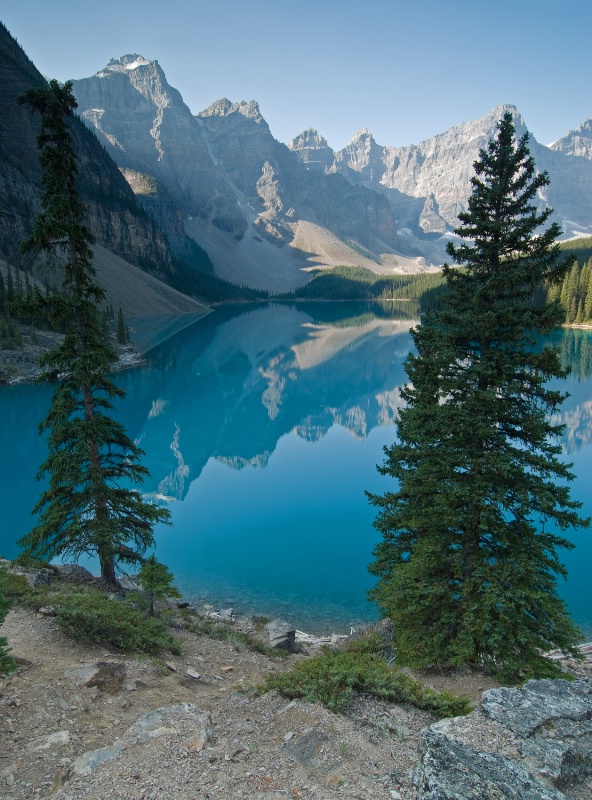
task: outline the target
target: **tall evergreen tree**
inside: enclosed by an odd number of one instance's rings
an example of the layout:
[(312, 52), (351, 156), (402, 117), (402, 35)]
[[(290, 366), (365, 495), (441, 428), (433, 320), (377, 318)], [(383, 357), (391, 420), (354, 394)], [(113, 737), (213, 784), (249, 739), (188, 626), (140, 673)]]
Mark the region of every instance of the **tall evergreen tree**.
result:
[(121, 306), (119, 306), (117, 317), (116, 337), (119, 344), (126, 344), (128, 340), (123, 314)]
[(62, 291), (45, 299), (53, 323), (65, 333), (62, 343), (41, 359), (47, 377), (57, 382), (50, 409), (39, 430), (48, 432), (49, 456), (40, 468), (38, 477), (49, 474), (49, 488), (43, 492), (33, 512), (39, 512), (39, 523), (18, 542), (32, 555), (45, 558), (65, 555), (76, 558), (84, 553), (98, 556), (103, 580), (112, 587), (117, 585), (116, 564), (142, 561), (142, 553), (153, 544), (153, 524), (169, 519), (168, 512), (143, 501), (138, 491), (122, 487), (122, 483), (140, 484), (149, 472), (139, 463), (143, 453), (128, 437), (123, 426), (109, 416), (113, 399), (125, 395), (112, 381), (111, 368), (117, 357), (107, 338), (97, 306), (105, 295), (95, 282), (91, 245), (94, 238), (85, 223), (85, 212), (75, 186), (77, 164), (67, 120), (76, 106), (70, 82), (62, 86), (52, 80), (48, 86), (27, 91), (20, 100), (41, 113), (41, 130), (38, 140), (43, 176), (42, 210), (36, 219), (31, 237), (24, 244), (25, 249), (44, 253), (63, 272)]
[(561, 535), (569, 527), (586, 525), (570, 496), (567, 483), (573, 476), (559, 458), (561, 451), (557, 438), (562, 429), (548, 421), (565, 396), (545, 386), (547, 379), (565, 377), (556, 349), (536, 346), (535, 340), (563, 321), (559, 304), (534, 303), (537, 285), (562, 281), (568, 266), (558, 262), (557, 224), (542, 230), (552, 210), (537, 211), (533, 201), (539, 189), (549, 183), (547, 173), (537, 174), (527, 146), (527, 134), (517, 141), (512, 116), (507, 112), (498, 124), (498, 133), (476, 163), (467, 213), (459, 214), (461, 245), (449, 244), (448, 253), (463, 269), (444, 268), (447, 285), (441, 310), (433, 313), (412, 333), (418, 352), (405, 363), (410, 382), (403, 391), (407, 404), (398, 419), (398, 442), (385, 450), (386, 460), (380, 471), (398, 479), (398, 489), (370, 499), (379, 509), (376, 526), (383, 536), (370, 569), (379, 579), (371, 595), (392, 619), (400, 660), (418, 666), (470, 663), (491, 668), (507, 677), (554, 673), (555, 667), (540, 654), (555, 647), (572, 654), (579, 634), (556, 591), (556, 574), (566, 576), (556, 550), (573, 545)]

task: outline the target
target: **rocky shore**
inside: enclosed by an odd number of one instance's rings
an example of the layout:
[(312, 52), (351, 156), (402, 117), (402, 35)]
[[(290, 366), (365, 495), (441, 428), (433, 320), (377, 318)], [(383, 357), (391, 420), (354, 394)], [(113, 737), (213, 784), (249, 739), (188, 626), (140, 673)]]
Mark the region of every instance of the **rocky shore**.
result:
[[(152, 659), (73, 642), (62, 634), (50, 612), (36, 613), (16, 607), (9, 612), (0, 631), (8, 640), (19, 669), (0, 683), (0, 796), (5, 800), (24, 800), (30, 798), (69, 800), (219, 800), (257, 799), (348, 800), (448, 800), (514, 798), (522, 800), (588, 800), (592, 794), (592, 660), (564, 665), (577, 681), (536, 681), (518, 690), (499, 687), (482, 674), (461, 672), (451, 675), (421, 674), (422, 681), (472, 695), (476, 706), (471, 715), (438, 722), (426, 712), (358, 696), (344, 714), (334, 714), (317, 704), (288, 700), (274, 693), (260, 695), (253, 689), (272, 671), (285, 670), (318, 651), (318, 643), (312, 640), (281, 661), (222, 640), (178, 630), (183, 653)], [(235, 628), (270, 642), (279, 629), (214, 609), (196, 609), (202, 615), (224, 615)]]

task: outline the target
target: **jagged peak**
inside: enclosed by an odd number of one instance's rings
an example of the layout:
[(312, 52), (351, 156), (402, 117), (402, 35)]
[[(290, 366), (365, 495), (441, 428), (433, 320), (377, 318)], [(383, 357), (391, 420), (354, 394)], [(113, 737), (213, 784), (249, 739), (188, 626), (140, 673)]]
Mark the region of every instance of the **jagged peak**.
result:
[(224, 117), (234, 113), (238, 113), (258, 123), (266, 123), (260, 112), (259, 106), (257, 102), (253, 100), (247, 102), (243, 100), (233, 103), (228, 98), (221, 98), (206, 109), (197, 114), (198, 117), (206, 117), (219, 116)]
[(124, 72), (132, 70), (142, 66), (147, 66), (153, 64), (157, 64), (158, 62), (152, 62), (141, 55), (136, 53), (132, 54), (127, 54), (117, 58), (112, 58), (102, 72)]
[(363, 127), (356, 132), (348, 144), (348, 146), (360, 143), (361, 141), (365, 141), (371, 144), (375, 143), (374, 137), (367, 127)]
[(287, 146), (292, 150), (299, 149), (306, 147), (325, 148), (329, 147), (327, 140), (314, 128), (310, 127), (299, 134), (290, 141)]

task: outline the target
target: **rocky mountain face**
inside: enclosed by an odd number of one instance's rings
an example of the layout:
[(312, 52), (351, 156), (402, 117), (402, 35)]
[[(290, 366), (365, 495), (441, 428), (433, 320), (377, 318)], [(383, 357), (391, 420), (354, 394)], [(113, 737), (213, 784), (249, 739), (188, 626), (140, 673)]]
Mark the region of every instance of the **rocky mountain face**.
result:
[[(447, 236), (457, 225), (458, 214), (467, 209), (474, 160), (495, 134), (497, 122), (507, 109), (513, 114), (518, 137), (527, 132), (523, 118), (514, 106), (498, 106), (483, 118), (458, 125), (417, 145), (402, 147), (379, 146), (367, 129), (358, 132), (346, 148), (335, 154), (335, 162), (329, 169), (338, 171), (349, 180), (385, 193), (398, 221), (401, 249), (420, 250), (427, 257), (438, 257), (438, 237), (444, 237), (439, 246), (443, 250)], [(592, 166), (573, 156), (584, 155), (586, 141), (591, 146), (590, 122), (585, 124), (561, 146), (560, 141), (551, 149), (540, 144), (531, 135), (529, 145), (538, 169), (548, 171), (552, 184), (539, 196), (539, 205), (549, 204), (555, 209), (555, 216), (567, 234), (576, 231), (592, 231)]]
[[(343, 150), (334, 153), (320, 133), (310, 128), (285, 145), (275, 140), (256, 102), (221, 100), (194, 116), (177, 90), (170, 86), (159, 63), (133, 54), (114, 59), (94, 76), (73, 82), (83, 124), (71, 125), (80, 163), (79, 189), (88, 209), (89, 223), (101, 246), (185, 290), (187, 279), (177, 276), (180, 261), (218, 274), (234, 283), (283, 292), (306, 282), (310, 268), (347, 264), (360, 265), (380, 273), (420, 271), (446, 259), (445, 247), (456, 226), (458, 214), (467, 208), (474, 160), (495, 134), (496, 123), (506, 109), (514, 114), (518, 136), (526, 132), (525, 122), (513, 106), (500, 106), (481, 119), (456, 126), (415, 146), (397, 147), (379, 145), (367, 129), (360, 130)], [(22, 264), (18, 245), (26, 236), (39, 203), (40, 177), (35, 140), (38, 122), (29, 110), (15, 104), (18, 93), (44, 80), (4, 28), (0, 32), (0, 164), (4, 212), (0, 217), (0, 257)], [(539, 170), (548, 170), (552, 185), (539, 196), (539, 203), (551, 205), (566, 234), (592, 231), (592, 120), (588, 121), (549, 148), (530, 138), (530, 148)]]
[[(217, 273), (236, 282), (269, 289), (289, 289), (305, 281), (307, 267), (358, 263), (377, 272), (417, 271), (446, 259), (445, 247), (457, 224), (458, 213), (467, 209), (473, 165), (481, 150), (495, 134), (496, 124), (506, 109), (514, 114), (518, 136), (526, 132), (524, 121), (514, 106), (500, 106), (481, 119), (456, 126), (415, 146), (397, 147), (379, 145), (367, 129), (360, 130), (343, 150), (334, 153), (318, 130), (308, 129), (285, 145), (275, 140), (255, 101), (233, 103), (224, 97), (194, 117), (176, 90), (169, 85), (159, 64), (134, 54), (114, 60), (93, 77), (74, 82), (82, 117), (92, 125), (152, 218), (162, 225), (174, 246), (187, 233), (210, 254)], [(539, 196), (539, 205), (550, 204), (566, 233), (592, 230), (592, 163), (579, 157), (592, 142), (586, 124), (567, 141), (548, 149), (531, 137), (530, 146), (538, 168), (549, 172), (552, 185)]]
[[(31, 266), (34, 257), (21, 255), (20, 244), (30, 234), (34, 217), (40, 207), (41, 177), (36, 140), (40, 123), (39, 116), (26, 107), (17, 103), (18, 96), (26, 89), (42, 85), (45, 80), (5, 28), (0, 24), (0, 257), (17, 266)], [(139, 205), (127, 182), (92, 133), (75, 118), (70, 126), (79, 164), (78, 188), (87, 210), (87, 223), (95, 236), (99, 252), (106, 251), (174, 285), (176, 271), (167, 241), (161, 230)]]
[(553, 150), (565, 154), (592, 159), (592, 117), (583, 122), (577, 128), (555, 142), (549, 147)]
[[(318, 263), (359, 263), (380, 264), (382, 254), (393, 255), (397, 244), (396, 224), (388, 200), (375, 190), (351, 183), (341, 175), (323, 168), (310, 170), (289, 147), (274, 139), (255, 102), (233, 103), (223, 98), (194, 117), (176, 90), (168, 84), (160, 65), (134, 53), (112, 61), (94, 76), (73, 82), (81, 116), (92, 128), (121, 169), (149, 214), (164, 226), (170, 241), (174, 246), (185, 231), (210, 254), (219, 275), (262, 288), (292, 288), (308, 279), (304, 269)], [(327, 253), (332, 245), (335, 255)]]

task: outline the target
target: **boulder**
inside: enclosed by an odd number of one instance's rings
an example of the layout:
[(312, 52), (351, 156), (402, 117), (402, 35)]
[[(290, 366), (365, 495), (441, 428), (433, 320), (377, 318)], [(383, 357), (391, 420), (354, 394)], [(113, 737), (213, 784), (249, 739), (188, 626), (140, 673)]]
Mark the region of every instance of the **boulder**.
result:
[(482, 708), (484, 714), (500, 723), (522, 737), (528, 737), (538, 729), (560, 720), (582, 721), (592, 719), (592, 686), (588, 680), (572, 681), (544, 679), (528, 681), (522, 689), (508, 688), (491, 689), (483, 694)]
[(126, 667), (125, 662), (113, 662), (101, 661), (73, 667), (65, 671), (66, 676), (75, 681), (77, 685), (90, 688), (95, 687), (102, 691), (110, 694), (114, 694), (122, 688), (126, 679)]
[(66, 581), (81, 583), (89, 582), (94, 580), (92, 573), (83, 567), (77, 564), (70, 563), (68, 564), (56, 565), (56, 570), (60, 579)]
[(558, 791), (546, 787), (539, 783), (524, 769), (503, 756), (480, 752), (468, 746), (455, 741), (431, 726), (422, 733), (419, 748), (421, 768), (416, 800), (565, 800), (565, 796)]
[(267, 623), (265, 627), (269, 640), (269, 645), (274, 648), (284, 649), (290, 652), (296, 652), (296, 644), (295, 642), (296, 632), (295, 628), (282, 619), (276, 618)]
[[(203, 713), (193, 704), (183, 703), (156, 709), (143, 715), (125, 731), (122, 737), (109, 746), (86, 752), (77, 758), (72, 765), (72, 772), (80, 776), (87, 776), (94, 772), (101, 764), (117, 759), (123, 751), (130, 748), (147, 747), (154, 739), (163, 738), (177, 740), (185, 749), (199, 751), (212, 741), (212, 721), (209, 713)], [(158, 753), (163, 749), (159, 745)]]
[(470, 715), (436, 723), (422, 733), (419, 750), (420, 758), (417, 800), (514, 800), (578, 800), (592, 795), (592, 680), (571, 681), (546, 679), (527, 682), (523, 688), (499, 688), (484, 692), (481, 708)]

